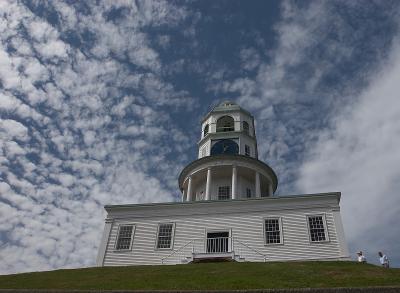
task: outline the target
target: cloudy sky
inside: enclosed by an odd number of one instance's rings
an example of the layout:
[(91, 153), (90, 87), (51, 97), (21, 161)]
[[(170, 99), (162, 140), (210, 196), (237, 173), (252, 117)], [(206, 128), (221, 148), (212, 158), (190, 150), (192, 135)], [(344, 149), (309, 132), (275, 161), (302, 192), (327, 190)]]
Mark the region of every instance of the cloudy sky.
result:
[(105, 204), (160, 202), (179, 200), (177, 177), (182, 167), (196, 158), (196, 143), (200, 136), (200, 119), (216, 104), (224, 100), (235, 101), (255, 115), (260, 158), (274, 168), (280, 181), (279, 195), (342, 191), (341, 206), (347, 240), (351, 253), (363, 249), (369, 261), (376, 262), (378, 249), (385, 251), (394, 265), (400, 266), (400, 3), (396, 1), (175, 1), (0, 1), (0, 273), (7, 273), (89, 266), (94, 265), (103, 226)]

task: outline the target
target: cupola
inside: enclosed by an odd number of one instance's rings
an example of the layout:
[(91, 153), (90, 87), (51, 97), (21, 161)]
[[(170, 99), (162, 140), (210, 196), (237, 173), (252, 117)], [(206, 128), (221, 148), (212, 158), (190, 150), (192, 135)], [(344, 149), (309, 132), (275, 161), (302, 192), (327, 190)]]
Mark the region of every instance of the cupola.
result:
[(202, 120), (200, 140), (198, 144), (199, 149), (198, 158), (183, 169), (179, 177), (179, 187), (182, 193), (182, 200), (187, 201), (248, 199), (273, 196), (278, 184), (275, 172), (266, 164), (258, 159), (257, 142), (253, 117), (249, 112), (232, 102), (226, 101), (213, 108)]

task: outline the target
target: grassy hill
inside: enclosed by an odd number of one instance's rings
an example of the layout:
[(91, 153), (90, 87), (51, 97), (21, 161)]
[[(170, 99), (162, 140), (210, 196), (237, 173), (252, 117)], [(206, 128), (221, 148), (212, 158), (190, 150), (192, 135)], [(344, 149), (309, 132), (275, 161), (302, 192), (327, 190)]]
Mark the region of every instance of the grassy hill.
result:
[(245, 263), (228, 262), (224, 263), (208, 263), (168, 266), (146, 266), (112, 267), (73, 269), (0, 276), (0, 288), (5, 289), (15, 288), (20, 289), (24, 288), (29, 289), (149, 289), (182, 290), (196, 289), (200, 290), (286, 288), (317, 287), (356, 287), (379, 286), (400, 286), (400, 269), (385, 269), (373, 265), (350, 262), (301, 262), (271, 263)]

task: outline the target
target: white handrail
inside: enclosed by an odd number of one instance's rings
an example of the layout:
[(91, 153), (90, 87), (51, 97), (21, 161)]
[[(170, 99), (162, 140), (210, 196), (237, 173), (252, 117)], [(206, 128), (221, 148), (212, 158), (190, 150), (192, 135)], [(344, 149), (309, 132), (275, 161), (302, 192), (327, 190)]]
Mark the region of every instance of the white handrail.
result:
[(172, 252), (172, 253), (161, 259), (161, 263), (164, 264), (164, 260), (174, 255), (182, 250), (190, 244), (196, 240), (194, 239), (190, 241), (189, 242), (182, 246), (178, 249)]
[(234, 242), (237, 242), (242, 245), (246, 247), (256, 253), (262, 256), (263, 256), (264, 262), (268, 261), (267, 260), (267, 255), (262, 253), (259, 251), (244, 243), (239, 240), (238, 241), (235, 237), (234, 239)]

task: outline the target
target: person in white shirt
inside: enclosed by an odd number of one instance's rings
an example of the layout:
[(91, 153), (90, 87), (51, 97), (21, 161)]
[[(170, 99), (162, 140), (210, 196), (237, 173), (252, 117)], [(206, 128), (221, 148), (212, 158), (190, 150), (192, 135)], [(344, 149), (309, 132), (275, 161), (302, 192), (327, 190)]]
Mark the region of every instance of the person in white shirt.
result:
[(379, 259), (382, 266), (382, 267), (389, 268), (389, 260), (387, 256), (381, 252), (378, 252), (379, 257), (380, 257)]
[(362, 263), (366, 263), (366, 257), (364, 256), (362, 251), (358, 251), (360, 252), (357, 252), (357, 256), (358, 262)]

